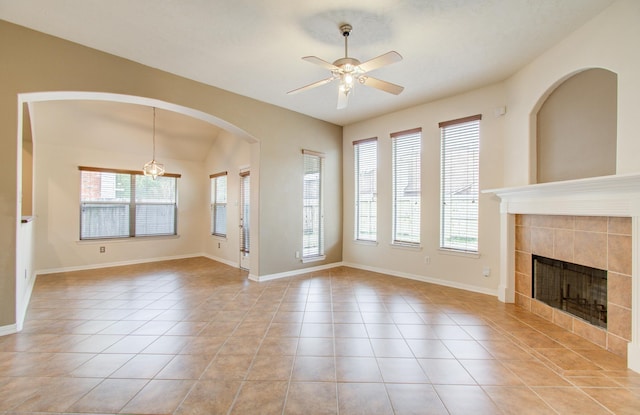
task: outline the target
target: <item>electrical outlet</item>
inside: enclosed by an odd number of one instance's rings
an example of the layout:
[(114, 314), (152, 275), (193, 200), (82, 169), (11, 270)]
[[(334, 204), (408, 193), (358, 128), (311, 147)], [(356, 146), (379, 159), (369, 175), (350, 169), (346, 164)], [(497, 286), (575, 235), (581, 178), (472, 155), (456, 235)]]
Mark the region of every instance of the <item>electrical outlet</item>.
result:
[(489, 267), (484, 267), (483, 270), (483, 275), (484, 277), (488, 277), (490, 276), (491, 270)]
[(430, 256), (425, 256), (424, 259), (425, 264), (430, 264), (431, 258), (430, 260)]
[(100, 246), (99, 251), (101, 253), (105, 253), (106, 251), (106, 247), (104, 246)]

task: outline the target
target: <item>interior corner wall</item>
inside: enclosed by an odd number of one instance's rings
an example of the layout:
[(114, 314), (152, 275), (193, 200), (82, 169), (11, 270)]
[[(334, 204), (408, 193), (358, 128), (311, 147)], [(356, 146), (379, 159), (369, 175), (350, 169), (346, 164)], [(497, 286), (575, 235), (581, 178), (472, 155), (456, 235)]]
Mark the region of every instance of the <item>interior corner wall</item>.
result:
[[(213, 144), (205, 162), (206, 176), (227, 171), (227, 206), (226, 210), (227, 226), (227, 233), (226, 237), (211, 235), (211, 226), (203, 226), (205, 240), (204, 245), (204, 252), (211, 257), (228, 264), (239, 266), (240, 244), (239, 232), (240, 216), (240, 169), (250, 168), (250, 180), (257, 176), (259, 171), (253, 172), (251, 162), (251, 146), (259, 144), (251, 144), (225, 131), (221, 131)], [(206, 183), (208, 190), (205, 194), (210, 202), (211, 193), (210, 181)], [(206, 216), (210, 218), (210, 214)]]
[[(327, 256), (325, 263), (338, 262), (342, 260), (341, 173), (341, 149), (342, 131), (341, 127), (177, 76), (9, 23), (0, 20), (0, 178), (0, 287), (0, 327), (16, 324), (16, 237), (18, 218), (18, 164), (20, 147), (18, 143), (18, 95), (24, 93), (54, 91), (72, 91), (103, 92), (152, 98), (194, 109), (214, 116), (239, 128), (260, 142), (260, 188), (253, 190), (259, 193), (260, 211), (259, 229), (253, 232), (260, 247), (259, 272), (263, 275), (306, 268), (291, 254), (300, 248), (302, 237), (302, 214), (300, 192), (289, 191), (302, 186), (302, 178), (294, 173), (301, 170), (300, 148), (314, 147), (331, 157), (326, 167), (328, 189), (332, 191), (327, 197), (327, 209), (334, 213), (325, 216)], [(287, 231), (292, 236), (282, 237)]]
[(640, 165), (637, 161), (640, 154), (640, 143), (637, 132), (637, 118), (640, 105), (640, 56), (637, 52), (637, 41), (640, 37), (640, 2), (633, 0), (618, 0), (600, 14), (520, 70), (505, 82), (507, 94), (508, 115), (506, 119), (504, 148), (505, 154), (505, 187), (520, 186), (535, 183), (536, 156), (535, 151), (535, 116), (541, 104), (559, 83), (576, 73), (591, 68), (602, 68), (615, 72), (618, 76), (616, 174), (640, 172)]
[[(480, 125), (480, 190), (501, 187), (503, 179), (502, 165), (505, 116), (494, 116), (495, 109), (505, 106), (505, 95), (503, 84), (496, 84), (462, 94), (346, 126), (343, 145), (344, 230), (343, 238), (345, 263), (393, 274), (496, 295), (499, 281), (499, 203), (489, 195), (481, 194), (479, 202), (479, 256), (456, 254), (439, 248), (440, 222), (440, 133), (439, 122), (475, 115), (482, 114)], [(405, 249), (392, 246), (392, 196), (391, 133), (422, 127), (421, 216), (421, 250)], [(377, 243), (373, 244), (354, 241), (355, 218), (353, 141), (378, 137), (377, 208)], [(482, 276), (484, 267), (492, 269), (489, 277)]]

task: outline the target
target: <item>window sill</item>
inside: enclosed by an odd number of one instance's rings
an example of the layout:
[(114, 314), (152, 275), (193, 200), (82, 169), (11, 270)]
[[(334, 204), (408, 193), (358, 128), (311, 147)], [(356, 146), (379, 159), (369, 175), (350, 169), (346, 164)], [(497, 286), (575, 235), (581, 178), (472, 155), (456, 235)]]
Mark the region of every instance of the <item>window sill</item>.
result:
[(326, 259), (326, 256), (324, 255), (320, 255), (322, 256), (304, 257), (302, 258), (301, 262), (304, 263), (309, 263), (313, 262), (322, 261)]
[(160, 240), (179, 239), (181, 235), (160, 235), (156, 236), (143, 236), (133, 237), (115, 238), (93, 239), (77, 240), (76, 243), (80, 245), (93, 245), (109, 243), (119, 243), (136, 242), (140, 242)]
[(226, 235), (210, 234), (211, 238), (214, 239), (222, 241), (227, 241), (227, 237)]
[(422, 246), (420, 245), (415, 245), (396, 243), (390, 243), (391, 248), (412, 251), (422, 251)]
[(452, 249), (443, 248), (439, 248), (438, 250), (441, 254), (446, 255), (463, 257), (470, 258), (474, 258), (476, 259), (481, 257), (480, 253), (478, 252), (465, 251)]
[(370, 246), (378, 246), (378, 242), (377, 241), (359, 240), (353, 240), (353, 243), (357, 245)]

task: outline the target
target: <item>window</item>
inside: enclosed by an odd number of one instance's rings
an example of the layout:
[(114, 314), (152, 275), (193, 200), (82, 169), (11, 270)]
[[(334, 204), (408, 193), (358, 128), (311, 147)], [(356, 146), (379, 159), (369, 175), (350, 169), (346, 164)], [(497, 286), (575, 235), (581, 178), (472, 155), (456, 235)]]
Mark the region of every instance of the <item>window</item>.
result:
[(250, 254), (250, 171), (240, 171), (240, 220), (241, 224), (240, 243), (240, 249), (243, 254)]
[(393, 224), (393, 244), (412, 246), (420, 246), (421, 180), (421, 128), (391, 134), (392, 144), (392, 160)]
[(323, 226), (322, 181), (324, 158), (323, 154), (307, 150), (303, 150), (303, 167), (304, 171), (303, 178), (303, 249), (302, 258), (322, 258), (324, 255), (324, 231)]
[(217, 236), (226, 237), (227, 231), (227, 172), (223, 172), (210, 175), (211, 197), (211, 234)]
[(441, 221), (440, 244), (441, 248), (473, 252), (478, 252), (478, 207), (479, 185), (479, 126), (482, 115), (479, 115), (440, 123), (441, 133)]
[(362, 140), (354, 141), (355, 193), (355, 239), (363, 241), (376, 241), (377, 235), (377, 138), (373, 138)]
[(177, 231), (176, 221), (177, 205), (177, 179), (180, 175), (166, 174), (155, 179), (145, 176), (141, 172), (133, 171), (82, 167), (78, 168), (81, 172), (80, 223), (80, 240), (164, 235), (176, 235)]

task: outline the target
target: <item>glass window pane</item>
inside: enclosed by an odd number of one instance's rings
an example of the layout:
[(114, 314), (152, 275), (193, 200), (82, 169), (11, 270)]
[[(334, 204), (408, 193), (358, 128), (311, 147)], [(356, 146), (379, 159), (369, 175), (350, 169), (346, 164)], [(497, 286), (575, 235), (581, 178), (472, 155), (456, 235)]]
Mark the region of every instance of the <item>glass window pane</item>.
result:
[(138, 236), (165, 235), (170, 235), (175, 234), (175, 205), (163, 205), (155, 204), (151, 205), (143, 204), (136, 204), (135, 235)]
[(81, 239), (109, 238), (128, 237), (130, 232), (129, 225), (129, 204), (89, 203), (81, 203)]
[(357, 240), (376, 241), (377, 235), (377, 141), (373, 139), (354, 144), (355, 184), (355, 217), (356, 221), (355, 238)]
[(447, 125), (441, 129), (441, 220), (440, 247), (444, 248), (475, 252), (478, 252), (478, 207), (479, 185), (479, 120), (475, 120)]
[(421, 207), (421, 132), (413, 132), (403, 135), (392, 136), (393, 206), (393, 243), (415, 245), (420, 245)]
[(323, 234), (322, 202), (321, 198), (322, 194), (322, 159), (320, 156), (311, 154), (304, 154), (303, 196), (303, 257), (311, 257), (324, 255)]

